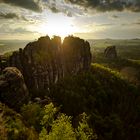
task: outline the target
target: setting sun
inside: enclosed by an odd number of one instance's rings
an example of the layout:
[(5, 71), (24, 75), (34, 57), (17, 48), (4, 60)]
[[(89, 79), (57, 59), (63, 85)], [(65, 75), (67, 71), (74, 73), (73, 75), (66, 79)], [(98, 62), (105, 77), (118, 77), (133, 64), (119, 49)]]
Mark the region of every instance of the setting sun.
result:
[(49, 22), (43, 23), (42, 24), (38, 26), (37, 31), (41, 34), (47, 34), (51, 36), (56, 35), (58, 35), (62, 37), (62, 38), (68, 35), (74, 34), (76, 31), (77, 30), (75, 26), (74, 28), (72, 21), (61, 16), (58, 17), (54, 19), (52, 19), (52, 18), (47, 21)]
[(49, 23), (47, 24), (42, 24), (38, 32), (42, 34), (46, 34), (46, 33), (51, 36), (54, 35), (60, 35), (61, 37), (65, 37), (66, 36), (74, 33), (74, 28), (72, 27), (73, 26), (65, 23), (64, 24), (60, 23), (62, 24), (56, 23)]

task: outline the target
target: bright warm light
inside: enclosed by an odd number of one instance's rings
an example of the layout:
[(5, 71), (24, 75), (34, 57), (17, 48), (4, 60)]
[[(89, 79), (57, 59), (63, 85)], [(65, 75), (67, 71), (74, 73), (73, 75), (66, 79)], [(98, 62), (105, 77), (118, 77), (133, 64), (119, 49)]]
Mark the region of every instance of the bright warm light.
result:
[(60, 17), (61, 18), (53, 19), (49, 19), (47, 23), (42, 23), (38, 28), (38, 32), (42, 34), (48, 34), (49, 36), (58, 35), (62, 37), (62, 38), (68, 35), (74, 34), (76, 30), (74, 26), (73, 26), (71, 21), (66, 19), (64, 19)]
[(50, 35), (50, 36), (54, 35), (58, 35), (62, 37), (66, 36), (70, 34), (73, 34), (74, 32), (74, 31), (73, 27), (65, 23), (59, 24), (55, 23), (57, 24), (51, 23), (45, 25), (41, 25), (41, 28), (39, 29), (39, 33), (46, 34)]

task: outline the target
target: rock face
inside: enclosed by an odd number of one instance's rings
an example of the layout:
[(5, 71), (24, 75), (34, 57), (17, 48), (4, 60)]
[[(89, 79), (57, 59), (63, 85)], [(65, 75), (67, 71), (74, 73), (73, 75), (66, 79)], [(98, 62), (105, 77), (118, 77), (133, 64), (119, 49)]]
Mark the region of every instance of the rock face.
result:
[(114, 59), (117, 58), (117, 54), (116, 47), (114, 46), (110, 46), (106, 48), (104, 52), (105, 57), (110, 59)]
[(77, 38), (79, 37), (75, 37), (69, 36), (71, 37), (66, 37), (63, 42), (62, 47), (63, 61), (63, 65), (64, 75), (67, 74), (77, 74), (78, 72), (88, 70), (90, 66), (91, 62), (91, 57), (90, 46), (88, 42), (83, 40), (84, 39)]
[(26, 83), (29, 89), (36, 89), (34, 90), (41, 89), (48, 89), (48, 88), (51, 84), (55, 83), (60, 79), (67, 75), (73, 74), (77, 74), (79, 72), (88, 70), (90, 66), (91, 60), (90, 46), (88, 42), (76, 37), (70, 36), (65, 38), (62, 44), (61, 43), (61, 38), (57, 36), (55, 36), (51, 39), (47, 36), (40, 38), (36, 41), (28, 44), (26, 46), (23, 50), (21, 48), (18, 52), (14, 52), (12, 56), (10, 57), (9, 62), (9, 66), (13, 66), (18, 68), (23, 74)]
[(0, 74), (1, 72), (7, 65), (7, 60), (8, 58), (6, 56), (2, 55), (0, 55)]
[(0, 75), (0, 101), (4, 102), (5, 103), (11, 107), (18, 109), (22, 104), (26, 102), (28, 95), (28, 91), (26, 86), (24, 82), (23, 76), (19, 70), (15, 67), (9, 67), (5, 68), (2, 72), (2, 75)]

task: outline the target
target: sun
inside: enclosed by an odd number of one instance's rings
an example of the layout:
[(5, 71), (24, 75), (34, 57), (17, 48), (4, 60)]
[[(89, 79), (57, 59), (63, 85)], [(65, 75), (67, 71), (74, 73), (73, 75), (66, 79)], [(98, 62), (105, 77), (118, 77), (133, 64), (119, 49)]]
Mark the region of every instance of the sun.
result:
[(62, 37), (65, 37), (66, 36), (74, 33), (74, 29), (71, 25), (64, 23), (58, 24), (60, 23), (50, 23), (46, 24), (42, 24), (39, 30), (39, 33), (46, 34), (51, 35), (49, 36), (58, 35)]
[(76, 29), (73, 25), (72, 21), (69, 20), (65, 18), (59, 17), (61, 18), (49, 19), (46, 23), (42, 23), (38, 28), (38, 32), (42, 34), (48, 34), (49, 36), (58, 35), (62, 37), (63, 38), (66, 36), (74, 34), (76, 31)]

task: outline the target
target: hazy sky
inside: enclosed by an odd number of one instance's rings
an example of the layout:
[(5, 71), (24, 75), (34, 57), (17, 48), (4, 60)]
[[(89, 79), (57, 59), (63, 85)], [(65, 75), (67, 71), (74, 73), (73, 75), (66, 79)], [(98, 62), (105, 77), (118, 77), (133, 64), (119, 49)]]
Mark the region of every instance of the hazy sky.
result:
[(47, 34), (51, 36), (55, 34), (63, 37), (67, 35), (72, 34), (86, 39), (109, 38), (125, 39), (126, 38), (140, 38), (140, 0), (0, 0), (0, 39), (15, 39), (26, 40), (35, 39), (42, 35), (46, 35)]

